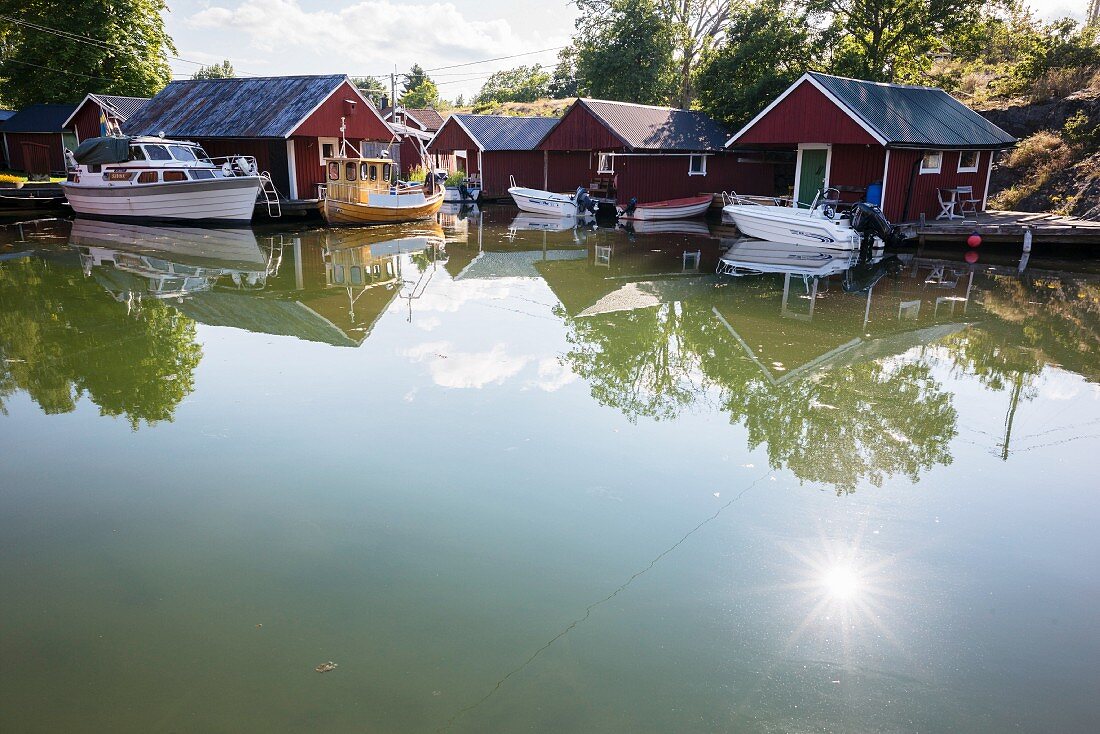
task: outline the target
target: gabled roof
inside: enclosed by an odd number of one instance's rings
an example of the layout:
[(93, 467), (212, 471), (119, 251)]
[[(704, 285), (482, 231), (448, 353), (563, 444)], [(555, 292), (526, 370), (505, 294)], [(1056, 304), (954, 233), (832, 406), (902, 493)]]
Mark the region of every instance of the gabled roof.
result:
[(4, 110), (0, 109), (0, 121), (4, 121), (10, 118), (15, 114), (16, 114), (14, 110)]
[[(170, 137), (289, 137), (300, 124), (345, 82), (351, 83), (347, 75), (259, 77), (172, 81), (124, 125), (124, 132), (131, 135), (151, 135), (163, 132)], [(356, 94), (372, 113), (377, 114), (375, 107), (352, 85)]]
[(20, 133), (59, 133), (63, 131), (64, 123), (75, 109), (75, 105), (69, 104), (34, 104), (20, 110), (3, 122), (3, 132)]
[(1015, 144), (1015, 138), (941, 89), (921, 86), (879, 83), (808, 72), (790, 87), (726, 143), (732, 144), (770, 112), (797, 87), (804, 83), (811, 83), (884, 146), (946, 148), (1003, 148)]
[(121, 121), (127, 120), (139, 111), (149, 102), (149, 98), (137, 97), (129, 97), (93, 94), (89, 93), (74, 109), (63, 125), (67, 128), (71, 125), (76, 114), (89, 100), (94, 102), (104, 109), (108, 111)]
[[(442, 126), (446, 119), (437, 110), (430, 108), (400, 108), (406, 118), (419, 125), (422, 130), (434, 133)], [(393, 118), (393, 107), (388, 107), (383, 110), (384, 119), (390, 122)]]
[(607, 128), (629, 148), (637, 150), (665, 150), (702, 151), (721, 150), (729, 133), (723, 127), (703, 113), (690, 110), (584, 98), (574, 104), (583, 106), (602, 122)]
[(464, 114), (455, 114), (449, 118), (455, 120), (478, 145), (482, 151), (524, 151), (533, 150), (542, 139), (558, 122), (558, 118), (540, 117), (519, 117)]

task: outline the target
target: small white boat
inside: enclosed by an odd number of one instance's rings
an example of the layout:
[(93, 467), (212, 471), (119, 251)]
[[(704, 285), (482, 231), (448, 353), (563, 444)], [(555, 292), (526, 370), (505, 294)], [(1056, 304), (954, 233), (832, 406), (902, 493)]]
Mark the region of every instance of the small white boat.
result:
[(858, 252), (846, 251), (788, 243), (778, 243), (746, 238), (741, 238), (734, 241), (721, 257), (716, 270), (718, 274), (735, 276), (768, 273), (779, 273), (819, 277), (841, 273), (853, 266), (858, 259)]
[[(863, 233), (854, 226), (850, 215), (838, 212), (839, 192), (834, 189), (829, 189), (824, 192), (819, 192), (808, 209), (798, 207), (761, 204), (759, 200), (732, 194), (723, 194), (723, 213), (731, 218), (742, 235), (772, 242), (844, 250), (859, 250), (863, 241)], [(868, 226), (868, 234), (874, 235), (874, 248), (882, 248), (885, 238)]]
[(581, 217), (573, 216), (554, 216), (538, 214), (521, 214), (515, 217), (509, 227), (509, 231), (542, 231), (557, 232), (571, 230), (582, 224), (593, 221), (591, 215), (585, 215)]
[(713, 196), (709, 194), (692, 197), (639, 204), (633, 198), (627, 206), (617, 212), (620, 219), (637, 220), (663, 220), (686, 219), (704, 215), (713, 203)]
[(70, 173), (61, 186), (74, 212), (84, 216), (130, 221), (209, 222), (247, 224), (251, 219), (260, 193), (273, 205), (271, 184), (258, 169), (254, 158), (245, 155), (212, 159), (195, 143), (152, 137), (117, 137), (90, 138), (78, 147), (70, 163)]
[(509, 177), (511, 185), (508, 191), (519, 208), (524, 211), (561, 217), (576, 216), (585, 212), (595, 213), (599, 205), (589, 197), (586, 190), (582, 187), (573, 195), (563, 194), (517, 186), (513, 177)]
[(446, 185), (444, 188), (444, 203), (457, 202), (475, 202), (479, 199), (481, 192), (480, 181), (468, 178), (460, 184), (456, 186)]

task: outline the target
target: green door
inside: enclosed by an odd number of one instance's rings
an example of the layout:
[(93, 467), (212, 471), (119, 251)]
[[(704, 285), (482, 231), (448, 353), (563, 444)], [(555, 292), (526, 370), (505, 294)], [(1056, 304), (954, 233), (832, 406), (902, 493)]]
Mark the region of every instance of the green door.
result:
[(808, 206), (824, 185), (828, 153), (828, 149), (804, 149), (800, 152), (801, 158), (800, 178), (796, 192), (798, 203)]

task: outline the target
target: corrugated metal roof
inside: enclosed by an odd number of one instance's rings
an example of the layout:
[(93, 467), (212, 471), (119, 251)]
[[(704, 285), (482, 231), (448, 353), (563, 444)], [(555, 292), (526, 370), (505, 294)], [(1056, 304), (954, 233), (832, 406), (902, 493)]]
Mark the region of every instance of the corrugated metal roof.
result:
[(631, 148), (639, 150), (662, 150), (707, 151), (722, 150), (729, 134), (722, 126), (701, 112), (680, 109), (592, 99), (582, 99), (578, 102), (586, 107)]
[(72, 104), (34, 104), (20, 110), (3, 122), (2, 128), (4, 132), (21, 133), (61, 133), (63, 125), (77, 107)]
[(942, 89), (918, 86), (877, 83), (810, 72), (810, 76), (891, 145), (929, 146), (950, 148), (1005, 147), (1016, 143), (1014, 137), (963, 104)]
[(10, 118), (15, 114), (16, 114), (14, 110), (0, 110), (0, 121), (6, 120)]
[(453, 115), (469, 132), (485, 151), (525, 151), (532, 150), (558, 121), (558, 118), (542, 117), (519, 117), (461, 114)]
[(105, 106), (114, 111), (121, 119), (126, 120), (138, 112), (150, 101), (149, 98), (137, 97), (129, 97), (106, 95), (92, 94), (91, 96)]
[(154, 97), (124, 125), (124, 131), (131, 135), (151, 135), (163, 132), (170, 137), (286, 137), (314, 109), (347, 79), (346, 75), (255, 77), (244, 78), (173, 81)]

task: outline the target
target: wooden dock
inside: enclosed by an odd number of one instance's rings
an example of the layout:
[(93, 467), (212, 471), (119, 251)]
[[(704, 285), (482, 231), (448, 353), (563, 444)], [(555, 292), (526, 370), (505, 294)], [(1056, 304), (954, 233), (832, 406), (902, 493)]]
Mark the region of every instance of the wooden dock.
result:
[(1092, 221), (1054, 214), (1005, 211), (980, 212), (975, 218), (948, 220), (929, 220), (906, 223), (900, 225), (908, 238), (916, 239), (922, 243), (926, 241), (953, 241), (964, 242), (975, 231), (986, 242), (1019, 243), (1039, 242), (1065, 244), (1100, 244), (1100, 221)]

